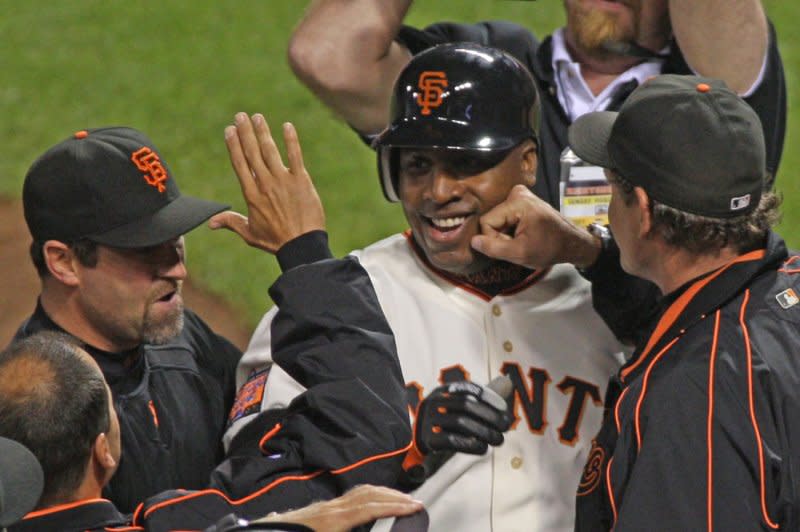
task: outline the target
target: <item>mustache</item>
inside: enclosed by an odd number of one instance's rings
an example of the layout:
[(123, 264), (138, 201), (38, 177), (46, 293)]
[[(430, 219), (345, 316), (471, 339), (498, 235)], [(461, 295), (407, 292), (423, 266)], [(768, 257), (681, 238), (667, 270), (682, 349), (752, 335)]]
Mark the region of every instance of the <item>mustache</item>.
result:
[(181, 296), (183, 281), (181, 280), (177, 280), (173, 281), (169, 280), (164, 280), (157, 286), (153, 288), (150, 299), (154, 302), (164, 298), (174, 293)]

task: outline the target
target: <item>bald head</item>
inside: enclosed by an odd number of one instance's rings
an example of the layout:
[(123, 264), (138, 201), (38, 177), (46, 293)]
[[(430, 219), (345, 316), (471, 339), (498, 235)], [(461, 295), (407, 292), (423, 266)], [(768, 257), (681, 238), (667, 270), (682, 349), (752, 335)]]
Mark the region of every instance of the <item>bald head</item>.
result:
[(42, 332), (14, 343), (0, 354), (0, 435), (18, 441), (30, 449), (41, 463), (46, 484), (38, 507), (46, 506), (68, 500), (83, 480), (95, 437), (108, 431), (110, 424), (109, 393), (99, 367), (74, 339), (66, 335), (49, 332)]

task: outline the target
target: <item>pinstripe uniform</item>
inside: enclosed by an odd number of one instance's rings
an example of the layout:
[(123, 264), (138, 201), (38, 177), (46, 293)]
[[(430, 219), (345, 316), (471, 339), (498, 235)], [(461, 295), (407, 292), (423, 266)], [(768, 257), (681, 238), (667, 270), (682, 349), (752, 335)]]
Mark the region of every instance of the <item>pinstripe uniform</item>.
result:
[[(396, 235), (355, 253), (370, 276), (385, 314), (394, 332), (408, 395), (409, 411), (413, 411), (420, 399), (441, 383), (467, 378), (483, 384), (499, 374), (507, 374), (514, 384), (514, 413), (517, 418), (503, 445), (482, 456), (456, 455), (414, 494), (425, 503), (431, 518), (431, 530), (572, 530), (574, 519), (574, 491), (594, 433), (600, 425), (605, 383), (622, 361), (621, 347), (591, 307), (589, 284), (567, 265), (536, 273), (518, 286), (492, 297), (471, 286), (459, 285), (443, 273), (433, 269), (413, 249), (408, 235)], [(261, 322), (240, 365), (238, 379), (269, 364), (274, 344), (273, 309)], [(302, 388), (278, 368), (271, 369), (262, 406), (267, 409), (284, 407)], [(230, 431), (234, 432), (248, 420), (241, 419)]]
[(607, 396), (608, 414), (594, 444), (578, 491), (578, 531), (610, 530), (797, 530), (800, 525), (800, 360), (800, 256), (787, 257), (786, 245), (773, 233), (766, 248), (745, 254), (726, 266), (687, 284), (665, 302), (664, 311), (652, 334), (611, 382)]

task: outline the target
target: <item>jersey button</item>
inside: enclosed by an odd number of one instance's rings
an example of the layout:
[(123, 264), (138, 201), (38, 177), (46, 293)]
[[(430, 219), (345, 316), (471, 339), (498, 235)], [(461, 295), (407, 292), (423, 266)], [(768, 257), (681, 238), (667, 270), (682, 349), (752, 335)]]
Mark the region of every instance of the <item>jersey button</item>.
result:
[(520, 457), (513, 457), (511, 461), (511, 467), (514, 469), (519, 469), (521, 468), (523, 463), (523, 459)]
[(506, 352), (510, 352), (513, 350), (513, 346), (512, 342), (507, 340), (503, 343), (503, 347)]
[(494, 316), (499, 316), (502, 314), (502, 310), (499, 305), (495, 304), (492, 307), (492, 312)]

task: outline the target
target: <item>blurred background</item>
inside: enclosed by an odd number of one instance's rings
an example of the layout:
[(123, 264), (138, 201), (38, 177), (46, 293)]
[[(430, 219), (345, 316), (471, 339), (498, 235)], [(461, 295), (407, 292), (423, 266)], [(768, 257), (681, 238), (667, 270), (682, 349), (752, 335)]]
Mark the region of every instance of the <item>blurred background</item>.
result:
[[(43, 150), (82, 128), (127, 124), (145, 132), (159, 148), (184, 193), (225, 202), (242, 212), (244, 208), (235, 176), (229, 166), (222, 133), (237, 111), (262, 112), (276, 131), (287, 120), (297, 125), (307, 166), (325, 204), (332, 249), (338, 257), (406, 227), (399, 205), (385, 203), (378, 184), (374, 154), (346, 126), (326, 109), (292, 75), (286, 62), (286, 46), (292, 29), (302, 16), (306, 0), (177, 1), (63, 0), (58, 2), (30, 0), (23, 2), (2, 1), (4, 15), (0, 21), (3, 79), (0, 83), (0, 142), (4, 147), (0, 165), (0, 244), (8, 251), (0, 254), (0, 313), (20, 309), (19, 316), (26, 317), (33, 308), (38, 283), (26, 252), (30, 239), (22, 221), (19, 199), (25, 171)], [(248, 332), (271, 304), (266, 291), (279, 272), (275, 259), (245, 245), (233, 234), (200, 228), (188, 235), (189, 270), (192, 283), (226, 302), (221, 311)], [(800, 19), (800, 3), (775, 0), (763, 2), (777, 29), (789, 88), (789, 125), (776, 188), (784, 195), (784, 219), (779, 230), (793, 247), (800, 246), (800, 174), (798, 158), (797, 74), (800, 70), (800, 42), (795, 25)], [(533, 2), (460, 0), (425, 0), (415, 3), (407, 22), (417, 26), (440, 20), (467, 21), (505, 18), (529, 27), (542, 37), (564, 23), (562, 2), (555, 0)], [(0, 347), (9, 340), (0, 333)], [(27, 281), (16, 281), (23, 273)]]

